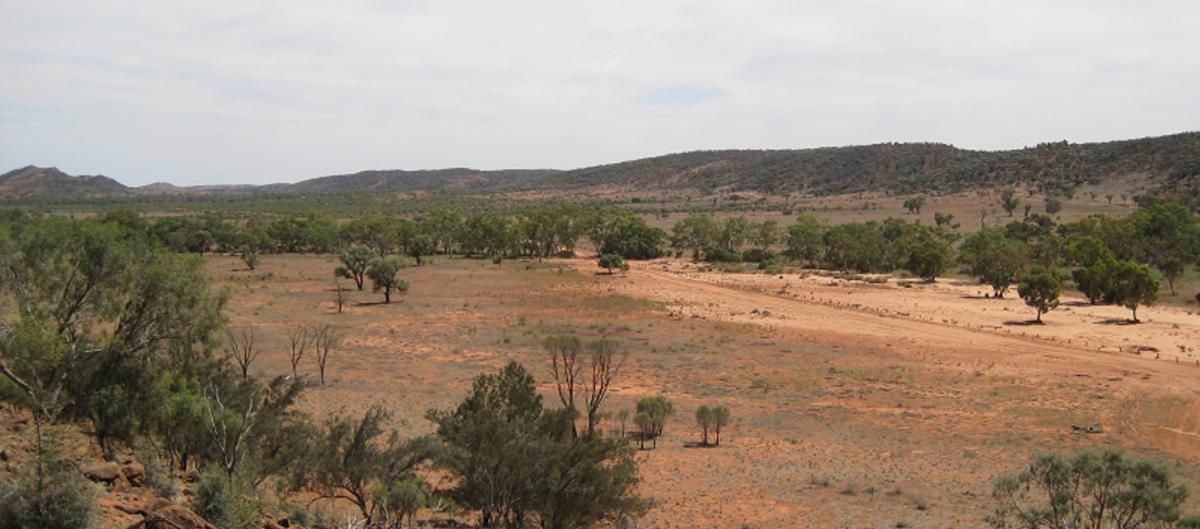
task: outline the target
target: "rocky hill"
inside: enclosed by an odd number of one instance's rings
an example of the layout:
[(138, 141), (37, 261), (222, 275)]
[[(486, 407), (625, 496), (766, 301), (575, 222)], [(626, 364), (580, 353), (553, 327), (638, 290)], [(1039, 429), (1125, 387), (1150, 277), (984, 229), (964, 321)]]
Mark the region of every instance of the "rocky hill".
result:
[(71, 176), (54, 167), (44, 168), (33, 166), (27, 166), (0, 175), (0, 197), (16, 198), (51, 195), (60, 196), (88, 196), (118, 194), (126, 192), (128, 188), (115, 180), (105, 176)]

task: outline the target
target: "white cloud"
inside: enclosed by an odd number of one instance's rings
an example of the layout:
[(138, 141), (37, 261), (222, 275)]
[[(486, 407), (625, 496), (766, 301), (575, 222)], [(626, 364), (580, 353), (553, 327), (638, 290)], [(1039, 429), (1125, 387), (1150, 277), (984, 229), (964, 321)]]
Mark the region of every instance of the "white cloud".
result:
[(367, 168), (480, 167), (573, 167), (698, 148), (795, 147), (888, 141), (942, 141), (975, 148), (1008, 148), (1064, 138), (1082, 142), (1194, 130), (1200, 114), (1197, 96), (1200, 13), (1191, 2), (715, 2), (689, 1), (637, 2), (488, 1), (326, 2), (294, 0), (269, 2), (28, 2), (6, 6), (0, 33), (0, 170), (30, 163), (59, 166), (73, 173), (104, 173), (134, 184), (160, 180), (187, 183), (282, 181)]

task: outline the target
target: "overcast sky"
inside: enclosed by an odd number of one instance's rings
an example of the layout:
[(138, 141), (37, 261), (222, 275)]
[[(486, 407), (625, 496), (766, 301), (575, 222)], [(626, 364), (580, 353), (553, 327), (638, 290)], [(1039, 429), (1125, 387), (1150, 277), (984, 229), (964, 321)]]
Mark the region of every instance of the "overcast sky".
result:
[(372, 168), (571, 168), (685, 150), (723, 148), (787, 148), (900, 141), (933, 141), (984, 149), (1015, 148), (1053, 140), (1092, 141), (1165, 134), (1200, 128), (1200, 6), (1194, 1), (887, 1), (875, 2), (725, 1), (377, 1), (4, 1), (0, 19), (0, 172), (23, 165), (54, 165), (73, 174), (106, 174), (133, 186), (161, 180), (181, 184), (276, 182)]

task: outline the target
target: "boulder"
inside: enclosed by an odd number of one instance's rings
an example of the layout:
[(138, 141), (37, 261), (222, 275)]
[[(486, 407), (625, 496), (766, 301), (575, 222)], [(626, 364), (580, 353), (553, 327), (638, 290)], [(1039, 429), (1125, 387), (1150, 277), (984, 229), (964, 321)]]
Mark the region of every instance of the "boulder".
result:
[(170, 500), (165, 498), (157, 497), (152, 499), (145, 505), (144, 510), (148, 513), (150, 513), (158, 511), (168, 507), (175, 503)]
[(167, 506), (147, 514), (143, 520), (129, 527), (129, 529), (217, 529), (213, 525), (183, 506), (176, 504), (171, 504)]
[(106, 483), (111, 485), (121, 478), (122, 474), (121, 469), (117, 464), (110, 462), (95, 462), (81, 465), (80, 470), (84, 476), (93, 481)]
[(124, 462), (121, 468), (121, 472), (131, 485), (138, 487), (144, 486), (146, 477), (144, 465), (133, 459), (129, 459)]

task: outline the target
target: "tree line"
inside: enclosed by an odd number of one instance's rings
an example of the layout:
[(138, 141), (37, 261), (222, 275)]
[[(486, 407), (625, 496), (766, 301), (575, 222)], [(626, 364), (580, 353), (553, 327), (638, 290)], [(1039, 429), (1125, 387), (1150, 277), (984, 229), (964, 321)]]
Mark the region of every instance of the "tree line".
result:
[[(488, 258), (571, 256), (580, 243), (587, 243), (598, 254), (615, 254), (627, 259), (646, 259), (660, 256), (666, 234), (632, 212), (613, 208), (586, 207), (574, 204), (559, 204), (529, 210), (512, 215), (486, 211), (468, 212), (447, 209), (406, 217), (374, 214), (356, 217), (341, 223), (332, 216), (317, 212), (271, 216), (258, 215), (241, 218), (211, 214), (150, 219), (126, 210), (105, 213), (100, 217), (146, 233), (166, 247), (177, 252), (242, 254), (287, 253), (337, 253), (353, 245), (365, 246), (379, 256), (402, 255), (418, 262), (431, 255), (449, 255)], [(14, 209), (9, 215), (29, 215)]]
[[(1141, 198), (1141, 208), (1124, 218), (1096, 214), (1074, 222), (1058, 224), (1048, 215), (1032, 214), (996, 227), (985, 227), (964, 237), (952, 228), (953, 216), (936, 213), (933, 226), (892, 218), (881, 221), (824, 225), (810, 214), (801, 214), (785, 229), (772, 220), (755, 222), (739, 216), (718, 219), (708, 215), (691, 215), (673, 225), (670, 242), (677, 256), (712, 262), (758, 262), (763, 268), (786, 261), (860, 273), (884, 273), (903, 270), (931, 282), (955, 266), (992, 288), (991, 297), (1003, 298), (1015, 284), (1021, 296), (1037, 310), (1037, 318), (1056, 306), (1062, 286), (1070, 283), (1093, 303), (1115, 304), (1129, 308), (1136, 322), (1138, 307), (1155, 303), (1163, 281), (1173, 295), (1180, 277), (1200, 263), (1200, 223), (1194, 207), (1170, 200)], [(1006, 193), (1004, 197), (1015, 210), (1017, 200)]]

